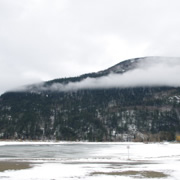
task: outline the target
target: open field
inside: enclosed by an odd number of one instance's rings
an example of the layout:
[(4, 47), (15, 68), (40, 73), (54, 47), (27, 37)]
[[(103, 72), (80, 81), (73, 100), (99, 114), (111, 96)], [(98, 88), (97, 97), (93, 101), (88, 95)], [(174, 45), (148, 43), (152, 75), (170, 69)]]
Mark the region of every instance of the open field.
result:
[[(157, 143), (153, 144), (133, 143), (64, 143), (60, 142), (52, 143), (27, 143), (23, 142), (22, 144), (13, 142), (15, 143), (0, 144), (0, 179), (3, 180), (65, 180), (76, 180), (80, 179), (87, 180), (94, 180), (98, 179), (109, 180), (119, 179), (123, 180), (144, 179), (142, 180), (150, 179), (157, 180), (161, 179), (170, 180), (178, 180), (180, 173), (179, 169), (180, 165), (180, 144), (174, 143)], [(128, 151), (127, 145), (130, 147)]]

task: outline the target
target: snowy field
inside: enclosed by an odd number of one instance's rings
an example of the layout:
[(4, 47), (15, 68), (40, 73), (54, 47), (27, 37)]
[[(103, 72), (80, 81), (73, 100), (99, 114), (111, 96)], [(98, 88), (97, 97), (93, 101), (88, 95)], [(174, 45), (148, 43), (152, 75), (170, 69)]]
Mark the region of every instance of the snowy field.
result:
[(2, 165), (5, 161), (9, 163), (14, 162), (18, 163), (22, 162), (26, 162), (30, 164), (30, 168), (18, 170), (6, 170), (0, 172), (0, 180), (75, 180), (79, 179), (88, 180), (98, 180), (96, 179), (111, 180), (118, 179), (122, 180), (143, 179), (153, 179), (180, 180), (180, 144), (176, 143), (156, 143), (152, 144), (136, 143), (88, 143), (48, 142), (0, 142), (0, 161)]

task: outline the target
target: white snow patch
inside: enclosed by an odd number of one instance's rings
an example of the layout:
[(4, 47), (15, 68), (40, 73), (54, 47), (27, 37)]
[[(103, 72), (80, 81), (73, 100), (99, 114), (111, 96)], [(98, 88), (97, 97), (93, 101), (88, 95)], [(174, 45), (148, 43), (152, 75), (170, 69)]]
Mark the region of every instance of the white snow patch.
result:
[[(95, 143), (72, 142), (68, 144), (76, 144), (76, 147), (77, 148), (81, 148), (77, 146), (78, 144), (89, 144), (96, 145), (103, 144), (102, 148), (95, 152), (94, 158), (81, 159), (77, 160), (70, 159), (65, 161), (58, 160), (52, 161), (47, 161), (41, 164), (36, 163), (33, 168), (24, 170), (0, 172), (0, 179), (3, 180), (57, 180), (71, 180), (69, 179), (75, 180), (79, 179), (88, 180), (94, 180), (98, 179), (111, 180), (117, 179), (126, 180), (132, 180), (135, 178), (128, 176), (123, 176), (97, 175), (89, 175), (93, 172), (113, 172), (128, 171), (132, 170), (137, 171), (155, 171), (164, 173), (169, 175), (165, 180), (175, 180), (179, 179), (180, 175), (179, 166), (180, 168), (180, 144), (174, 143), (154, 143), (150, 144), (136, 143)], [(10, 145), (33, 144), (65, 144), (69, 142), (5, 142), (0, 142), (1, 145)], [(129, 160), (128, 159), (128, 150), (127, 146), (129, 146)], [(158, 178), (153, 178), (154, 180), (158, 180)], [(147, 178), (143, 178), (143, 180), (149, 179)], [(90, 148), (92, 146), (87, 146)]]

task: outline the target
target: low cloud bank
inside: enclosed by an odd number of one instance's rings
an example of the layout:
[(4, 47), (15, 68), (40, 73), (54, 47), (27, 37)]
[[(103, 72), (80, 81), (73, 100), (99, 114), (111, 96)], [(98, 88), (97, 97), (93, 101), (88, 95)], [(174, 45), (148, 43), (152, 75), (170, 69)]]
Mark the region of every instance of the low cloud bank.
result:
[(139, 62), (137, 68), (128, 71), (122, 74), (118, 74), (112, 73), (106, 76), (98, 78), (87, 78), (79, 82), (71, 82), (65, 85), (59, 83), (55, 83), (50, 86), (46, 87), (42, 85), (39, 85), (38, 90), (43, 91), (73, 91), (83, 89), (95, 89), (106, 88), (104, 89), (113, 88), (117, 88), (138, 87), (163, 86), (180, 87), (180, 58), (155, 58), (151, 57), (153, 58), (146, 58), (140, 61)]
[[(66, 85), (55, 83), (49, 87), (48, 88), (48, 90), (55, 91), (66, 91), (84, 89), (88, 89), (109, 88), (120, 88), (135, 87), (148, 86), (146, 87), (153, 86), (165, 86), (180, 87), (180, 59), (178, 58), (154, 58), (152, 57), (144, 59), (140, 61), (137, 68), (133, 70), (128, 71), (122, 74), (116, 74), (112, 73), (107, 76), (98, 78), (87, 78), (79, 82), (71, 82)], [(44, 90), (47, 90), (47, 88), (44, 88)]]

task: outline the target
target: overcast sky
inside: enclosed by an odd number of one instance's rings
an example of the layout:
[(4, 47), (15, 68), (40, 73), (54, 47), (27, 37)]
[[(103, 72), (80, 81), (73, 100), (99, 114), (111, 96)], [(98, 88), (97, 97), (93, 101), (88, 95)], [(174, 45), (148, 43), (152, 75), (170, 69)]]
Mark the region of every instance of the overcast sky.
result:
[(63, 77), (76, 76), (84, 73), (93, 72), (105, 69), (126, 59), (147, 56), (176, 56), (180, 57), (180, 0), (0, 0), (0, 94), (7, 90), (26, 84)]

